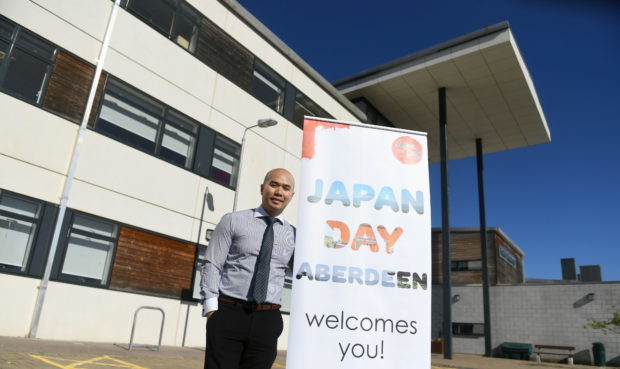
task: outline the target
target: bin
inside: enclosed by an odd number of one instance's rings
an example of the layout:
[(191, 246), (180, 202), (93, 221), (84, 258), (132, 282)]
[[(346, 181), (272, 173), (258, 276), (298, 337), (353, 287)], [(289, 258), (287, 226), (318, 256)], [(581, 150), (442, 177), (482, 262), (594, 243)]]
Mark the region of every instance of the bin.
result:
[(594, 362), (596, 366), (605, 366), (606, 364), (606, 357), (604, 344), (600, 342), (594, 342), (593, 345), (592, 350), (593, 352)]
[(511, 342), (505, 342), (500, 346), (505, 358), (524, 360), (529, 360), (533, 350), (532, 344), (519, 343)]

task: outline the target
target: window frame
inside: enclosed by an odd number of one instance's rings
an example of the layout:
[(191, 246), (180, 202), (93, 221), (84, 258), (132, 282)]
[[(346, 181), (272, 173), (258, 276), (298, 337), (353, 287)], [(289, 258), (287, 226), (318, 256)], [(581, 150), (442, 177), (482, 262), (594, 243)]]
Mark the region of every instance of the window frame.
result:
[[(199, 135), (201, 123), (144, 92), (121, 80), (109, 74), (105, 85), (103, 88), (102, 95), (95, 119), (94, 130), (99, 133), (116, 141), (148, 154), (173, 165), (190, 171), (195, 173), (194, 168), (194, 164), (198, 143), (199, 145)], [(115, 98), (146, 114), (148, 114), (158, 119), (153, 145), (152, 149), (145, 148), (131, 140), (119, 136), (102, 128), (99, 120), (103, 120), (108, 124), (121, 129), (125, 129), (100, 117), (104, 105), (105, 97), (109, 94)], [(184, 165), (179, 165), (177, 161), (171, 159), (161, 154), (167, 125), (193, 136)], [(193, 125), (194, 133), (179, 124), (174, 120), (181, 120), (187, 124)], [(162, 108), (157, 112), (153, 109), (148, 109), (149, 105), (153, 106), (158, 105)], [(110, 91), (110, 88), (122, 90), (124, 94), (120, 94), (115, 90)], [(134, 132), (127, 130), (131, 135), (138, 136)], [(177, 117), (169, 118), (172, 115)]]
[(202, 267), (206, 259), (206, 251), (208, 247), (207, 245), (203, 245), (199, 243), (196, 243), (196, 254), (194, 264), (194, 268), (193, 275), (191, 296), (186, 296), (194, 301), (199, 301), (203, 298), (200, 294), (201, 290), (200, 282), (201, 284), (201, 273)]
[[(452, 260), (451, 263), (451, 271), (453, 272), (470, 271), (481, 271), (482, 269), (482, 260), (480, 259), (477, 259), (473, 260)], [(470, 266), (470, 263), (474, 263), (475, 262), (479, 262), (481, 266), (477, 267)]]
[[(94, 215), (74, 210), (67, 209), (63, 223), (61, 235), (65, 235), (59, 241), (59, 246), (54, 259), (53, 275), (57, 281), (86, 286), (108, 289), (113, 271), (113, 268), (120, 231), (121, 223)], [(83, 276), (79, 276), (63, 273), (62, 270), (65, 264), (70, 238), (74, 231), (73, 226), (76, 216), (99, 222), (112, 224), (115, 228), (115, 237), (109, 237), (101, 235), (96, 235), (95, 238), (113, 242), (109, 256), (110, 263), (105, 278), (101, 280)], [(86, 236), (93, 235), (94, 233), (80, 230), (75, 233)]]
[[(201, 26), (204, 16), (186, 1), (180, 0), (175, 11), (173, 19), (173, 23), (169, 37), (171, 41), (193, 55), (195, 55)], [(181, 16), (189, 20), (194, 25), (195, 29), (190, 40), (187, 48), (182, 45), (174, 39), (178, 36), (177, 29), (179, 21), (178, 18)]]
[[(332, 116), (316, 102), (305, 94), (299, 89), (295, 88), (294, 96), (293, 107), (291, 114), (291, 122), (296, 126), (303, 129), (303, 116), (307, 115), (303, 113), (301, 122), (295, 122), (295, 111), (298, 104), (306, 111), (312, 113), (309, 115), (329, 119), (333, 119), (333, 116)], [(316, 107), (316, 111), (307, 107), (305, 104), (301, 103), (304, 98)]]
[[(0, 65), (0, 91), (20, 100), (39, 107), (42, 107), (54, 64), (59, 50), (58, 46), (35, 33), (3, 16), (0, 15), (0, 22), (4, 22), (13, 27), (10, 39), (6, 39), (0, 35), (0, 40), (7, 43), (7, 49)], [(45, 73), (41, 82), (41, 86), (35, 101), (3, 86), (9, 73), (10, 59), (15, 53), (16, 49), (37, 60), (46, 64)], [(46, 44), (52, 48), (52, 54), (49, 60), (37, 54), (30, 49), (18, 44), (19, 38), (23, 33), (41, 42)]]
[[(148, 26), (174, 43), (194, 56), (198, 42), (198, 33), (200, 29), (202, 20), (205, 18), (203, 14), (197, 10), (185, 0), (157, 0), (171, 8), (170, 28), (166, 31), (151, 21), (132, 6), (134, 0), (121, 0), (121, 7), (126, 10)], [(179, 20), (177, 19), (181, 16), (185, 18), (196, 27), (192, 38), (189, 42), (188, 47), (185, 47), (176, 41), (174, 37), (178, 36), (177, 31)]]
[[(217, 183), (226, 187), (230, 189), (237, 190), (241, 158), (241, 145), (235, 141), (217, 132), (215, 132), (212, 145), (212, 154), (211, 163), (209, 167), (209, 173), (207, 179)], [(218, 139), (230, 145), (234, 146), (238, 146), (237, 150), (238, 152), (236, 155), (226, 150), (220, 150), (225, 154), (233, 156), (233, 171), (231, 174), (231, 179), (229, 183), (225, 183), (219, 180), (215, 177), (213, 172), (215, 168), (213, 164), (216, 158), (216, 152), (215, 154)]]
[[(471, 323), (453, 322), (451, 327), (452, 331), (452, 334), (456, 337), (475, 338), (484, 336), (484, 323)], [(471, 326), (471, 333), (463, 332), (464, 330), (468, 330)]]
[(0, 271), (15, 274), (27, 275), (31, 269), (36, 247), (42, 224), (45, 203), (25, 196), (1, 189), (0, 190), (0, 199), (5, 196), (7, 196), (21, 200), (26, 202), (35, 203), (37, 207), (35, 217), (31, 217), (24, 215), (13, 213), (9, 211), (0, 209), (0, 216), (12, 217), (25, 222), (30, 222), (34, 228), (34, 232), (32, 234), (23, 257), (24, 264), (20, 267), (0, 262)]
[[(291, 84), (278, 73), (258, 58), (255, 56), (252, 72), (252, 77), (250, 89), (250, 94), (256, 99), (277, 113), (285, 117), (285, 108), (287, 104), (287, 100), (293, 98), (294, 100), (294, 94), (287, 93), (287, 85)], [(277, 108), (274, 109), (258, 97), (255, 91), (255, 81), (257, 78), (261, 80), (261, 83), (265, 84), (270, 88), (269, 84), (271, 84), (278, 88), (281, 88), (278, 99)], [(256, 77), (257, 73), (260, 77)]]

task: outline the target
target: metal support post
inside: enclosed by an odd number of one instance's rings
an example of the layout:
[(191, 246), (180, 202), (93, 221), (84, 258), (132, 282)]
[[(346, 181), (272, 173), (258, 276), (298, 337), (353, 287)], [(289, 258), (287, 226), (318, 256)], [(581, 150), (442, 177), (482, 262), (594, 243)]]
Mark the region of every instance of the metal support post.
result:
[(483, 280), (483, 297), (484, 319), (485, 351), (485, 356), (492, 357), (491, 326), (490, 299), (488, 263), (487, 227), (486, 220), (486, 213), (484, 187), (483, 164), (483, 158), (482, 139), (478, 138), (476, 141), (477, 167), (478, 190), (479, 204), (480, 230), (482, 264)]
[(444, 359), (452, 359), (452, 326), (451, 291), (451, 257), (450, 234), (449, 206), (448, 165), (448, 148), (446, 92), (446, 88), (442, 87), (438, 89), (439, 105), (440, 141), (441, 167), (441, 183), (442, 205), (442, 246), (443, 298), (443, 325)]

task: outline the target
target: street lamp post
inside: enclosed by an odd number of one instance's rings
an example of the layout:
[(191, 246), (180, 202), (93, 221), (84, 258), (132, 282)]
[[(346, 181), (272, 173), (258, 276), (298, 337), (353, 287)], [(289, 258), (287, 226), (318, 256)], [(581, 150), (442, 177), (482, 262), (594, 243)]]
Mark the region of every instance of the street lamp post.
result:
[(246, 133), (251, 129), (258, 127), (259, 128), (266, 128), (277, 125), (277, 121), (273, 119), (270, 118), (258, 119), (257, 124), (249, 127), (246, 127), (243, 133), (241, 145), (241, 151), (239, 159), (239, 174), (237, 178), (236, 190), (235, 191), (233, 206), (233, 213), (237, 208), (238, 197), (239, 191), (239, 187), (241, 183), (243, 157), (245, 146)]

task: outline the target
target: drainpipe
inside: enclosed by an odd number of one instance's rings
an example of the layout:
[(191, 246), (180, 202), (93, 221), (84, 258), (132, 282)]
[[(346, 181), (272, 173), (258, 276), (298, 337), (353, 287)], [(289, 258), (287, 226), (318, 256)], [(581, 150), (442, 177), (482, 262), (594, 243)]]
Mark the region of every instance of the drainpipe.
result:
[(80, 149), (83, 142), (85, 133), (92, 108), (97, 88), (103, 68), (111, 37), (119, 7), (120, 0), (115, 0), (108, 22), (104, 38), (100, 50), (99, 56), (96, 62), (96, 68), (95, 73), (88, 97), (87, 103), (75, 143), (73, 148), (69, 170), (65, 181), (58, 214), (43, 276), (39, 287), (29, 334), (28, 338), (36, 338), (46, 294), (49, 280), (54, 259), (60, 236), (60, 232), (66, 211), (69, 197), (78, 162)]

